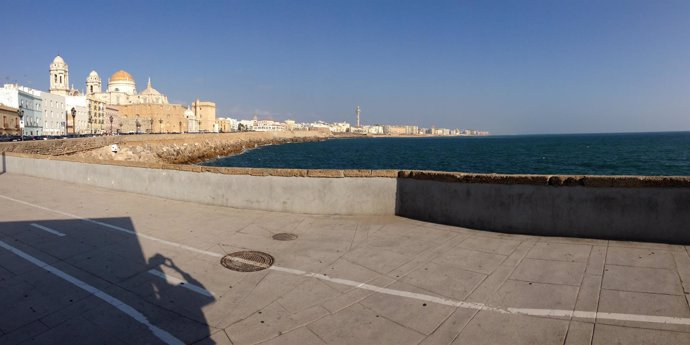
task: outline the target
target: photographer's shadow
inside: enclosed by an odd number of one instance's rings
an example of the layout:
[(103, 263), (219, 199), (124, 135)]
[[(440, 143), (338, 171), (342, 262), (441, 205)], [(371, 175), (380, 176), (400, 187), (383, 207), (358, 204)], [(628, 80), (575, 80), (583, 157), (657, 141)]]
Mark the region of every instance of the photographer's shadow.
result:
[[(212, 303), (216, 300), (212, 292), (208, 291), (202, 284), (191, 275), (182, 269), (171, 259), (159, 253), (157, 253), (148, 260), (149, 273), (159, 277), (151, 280), (153, 292), (158, 304), (187, 318), (200, 322), (209, 327), (204, 335), (206, 337), (210, 336), (209, 332), (210, 328), (204, 315), (203, 311), (203, 307)], [(174, 333), (178, 332), (173, 330)]]

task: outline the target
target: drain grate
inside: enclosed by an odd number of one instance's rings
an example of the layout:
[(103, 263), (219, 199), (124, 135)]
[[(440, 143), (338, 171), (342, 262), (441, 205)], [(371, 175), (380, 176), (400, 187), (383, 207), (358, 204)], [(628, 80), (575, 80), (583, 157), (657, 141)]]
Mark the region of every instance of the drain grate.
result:
[(275, 240), (284, 241), (289, 241), (297, 239), (299, 237), (295, 234), (291, 233), (279, 233), (274, 235), (271, 237)]
[(263, 270), (272, 266), (274, 259), (272, 256), (266, 253), (257, 251), (239, 251), (224, 256), (221, 260), (221, 264), (225, 267), (231, 270), (241, 272), (251, 272)]

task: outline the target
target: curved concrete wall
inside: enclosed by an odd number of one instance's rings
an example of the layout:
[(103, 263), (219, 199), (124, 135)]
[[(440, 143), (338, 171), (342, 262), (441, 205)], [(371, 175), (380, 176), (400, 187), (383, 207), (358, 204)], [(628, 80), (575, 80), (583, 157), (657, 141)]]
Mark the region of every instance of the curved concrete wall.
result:
[(346, 214), (396, 215), (432, 222), (503, 232), (551, 236), (564, 236), (690, 244), (690, 177), (616, 177), (594, 176), (493, 175), (400, 171), (257, 169), (204, 167), (200, 166), (117, 162), (84, 163), (68, 157), (59, 158), (9, 153), (3, 154), (2, 171), (66, 181), (179, 200), (239, 208), (314, 214)]
[(393, 214), (395, 209), (395, 179), (383, 177), (326, 178), (287, 176), (260, 176), (212, 173), (218, 169), (186, 166), (193, 169), (183, 170), (115, 165), (94, 164), (61, 160), (27, 158), (5, 155), (2, 171), (143, 194), (178, 200), (237, 208), (312, 214), (340, 214), (344, 215), (359, 214)]
[(636, 188), (532, 185), (486, 184), (456, 183), (404, 178), (398, 180), (396, 213), (411, 218), (433, 222), (501, 232), (551, 236), (578, 237), (675, 243), (690, 244), (690, 188), (658, 188), (640, 187)]

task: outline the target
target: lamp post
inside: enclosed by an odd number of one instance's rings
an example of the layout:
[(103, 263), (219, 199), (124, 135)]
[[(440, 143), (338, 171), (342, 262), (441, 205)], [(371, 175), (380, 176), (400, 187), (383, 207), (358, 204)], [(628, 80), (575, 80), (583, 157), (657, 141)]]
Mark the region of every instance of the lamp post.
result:
[(140, 129), (141, 125), (140, 121), (139, 120), (138, 118), (135, 122), (136, 130), (136, 134), (139, 134)]
[(151, 134), (155, 133), (153, 131), (153, 127), (154, 121), (152, 117), (150, 120), (150, 134)]
[(113, 135), (113, 119), (114, 119), (112, 115), (109, 116), (110, 126), (110, 135)]
[(77, 135), (76, 134), (76, 121), (75, 123), (76, 115), (76, 109), (73, 107), (72, 106), (71, 113), (73, 120), (73, 134)]
[(159, 134), (163, 133), (162, 132), (162, 127), (163, 119), (159, 119)]
[(179, 132), (182, 133), (182, 121), (179, 121)]
[(20, 140), (23, 141), (23, 131), (24, 125), (23, 121), (24, 111), (23, 106), (20, 104), (18, 108), (17, 113), (18, 116), (20, 121), (19, 125), (20, 129)]

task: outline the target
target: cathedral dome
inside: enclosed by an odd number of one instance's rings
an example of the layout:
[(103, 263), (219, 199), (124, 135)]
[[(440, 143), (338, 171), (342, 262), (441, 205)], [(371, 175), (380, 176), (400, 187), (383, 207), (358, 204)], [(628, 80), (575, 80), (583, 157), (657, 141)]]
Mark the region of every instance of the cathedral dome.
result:
[(54, 58), (53, 63), (54, 64), (64, 64), (65, 62), (61, 56), (58, 55)]
[(110, 81), (129, 81), (134, 82), (134, 80), (132, 76), (127, 72), (123, 70), (116, 71), (118, 72), (113, 73), (110, 79)]
[(94, 70), (93, 70), (89, 73), (89, 77), (99, 78), (97, 77), (99, 77), (98, 73)]

